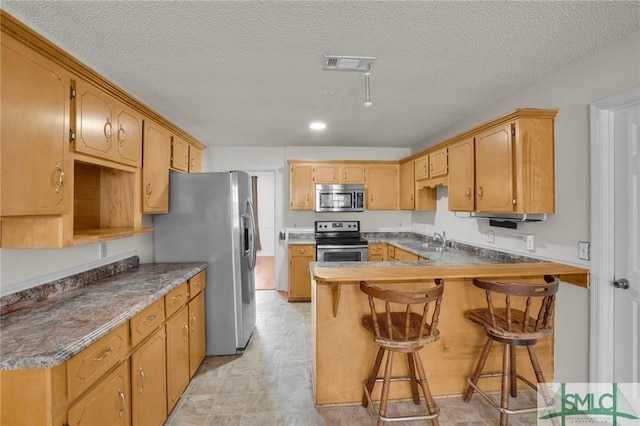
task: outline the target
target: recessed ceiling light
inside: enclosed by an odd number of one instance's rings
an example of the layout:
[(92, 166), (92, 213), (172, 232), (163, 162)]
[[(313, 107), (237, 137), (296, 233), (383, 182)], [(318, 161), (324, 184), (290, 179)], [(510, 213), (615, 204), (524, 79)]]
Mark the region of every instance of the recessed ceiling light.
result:
[(324, 130), (326, 127), (326, 123), (322, 122), (313, 122), (309, 124), (309, 128), (313, 130)]

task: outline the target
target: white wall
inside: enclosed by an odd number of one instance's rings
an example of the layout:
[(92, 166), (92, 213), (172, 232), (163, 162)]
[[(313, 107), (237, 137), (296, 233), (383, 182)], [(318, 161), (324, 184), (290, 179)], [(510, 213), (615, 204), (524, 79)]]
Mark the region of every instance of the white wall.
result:
[[(460, 133), (481, 123), (519, 108), (559, 108), (555, 128), (556, 211), (546, 222), (521, 224), (516, 231), (494, 227), (496, 242), (490, 245), (485, 242), (488, 221), (473, 219), (462, 219), (447, 211), (447, 188), (438, 188), (438, 209), (436, 213), (414, 212), (413, 224), (417, 229), (431, 233), (445, 229), (450, 238), (515, 252), (528, 253), (541, 257), (589, 266), (589, 262), (578, 261), (577, 241), (590, 241), (589, 194), (589, 104), (600, 99), (640, 85), (640, 31), (596, 54), (555, 74), (493, 106), (460, 121), (454, 126), (426, 141), (417, 151)], [(588, 378), (588, 355), (589, 291), (563, 283), (558, 297), (556, 325), (557, 333), (555, 357), (556, 363), (556, 381), (586, 382)], [(523, 249), (521, 239), (512, 235), (514, 232), (535, 234), (536, 249), (532, 252)]]
[[(0, 249), (0, 295), (6, 295), (37, 286), (47, 282), (62, 278), (138, 254), (141, 263), (148, 263), (153, 261), (153, 233), (146, 233), (133, 237), (106, 241), (107, 247), (107, 257), (99, 260), (99, 244), (91, 244), (61, 249)], [(145, 216), (143, 221), (144, 227), (151, 226), (150, 219)]]

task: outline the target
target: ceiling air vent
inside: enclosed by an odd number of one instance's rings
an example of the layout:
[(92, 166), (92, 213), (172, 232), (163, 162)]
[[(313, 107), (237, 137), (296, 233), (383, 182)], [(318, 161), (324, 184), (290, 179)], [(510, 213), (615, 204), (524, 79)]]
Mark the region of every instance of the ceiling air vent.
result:
[(365, 72), (369, 70), (376, 58), (374, 57), (348, 56), (325, 55), (323, 70), (340, 71), (354, 71)]

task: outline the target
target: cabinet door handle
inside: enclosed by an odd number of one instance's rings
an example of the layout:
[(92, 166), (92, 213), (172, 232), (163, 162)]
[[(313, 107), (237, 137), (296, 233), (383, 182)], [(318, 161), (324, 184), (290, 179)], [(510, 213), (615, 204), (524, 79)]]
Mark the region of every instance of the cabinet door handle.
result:
[(154, 321), (157, 317), (158, 315), (157, 313), (153, 313), (155, 314), (149, 316), (145, 318), (144, 322), (146, 325), (146, 323)]
[(151, 182), (149, 182), (147, 186), (147, 199), (149, 199), (153, 191), (153, 186)]
[(467, 198), (471, 198), (471, 188), (468, 187), (465, 192)]
[(347, 181), (347, 174), (345, 170), (344, 175), (344, 181)]
[(102, 360), (108, 356), (113, 350), (114, 349), (112, 345), (103, 353), (103, 354), (98, 357), (97, 357), (92, 360), (92, 364), (94, 364)]
[(183, 324), (183, 328), (185, 331), (184, 340), (187, 341), (188, 341), (189, 332), (189, 328), (187, 323), (185, 323)]
[(110, 122), (110, 120), (107, 116), (106, 121), (106, 122), (103, 129), (103, 132), (105, 136), (107, 144), (108, 143), (109, 143), (112, 133), (112, 126)]
[(121, 147), (124, 142), (126, 137), (126, 132), (121, 123), (119, 130), (118, 131), (118, 139)]
[(55, 167), (59, 172), (59, 179), (58, 183), (55, 188), (55, 192), (58, 193), (59, 193), (64, 181), (64, 172), (61, 168), (61, 166), (59, 162), (57, 162)]
[(183, 294), (179, 294), (175, 296), (173, 296), (172, 301), (174, 301), (175, 302), (180, 300), (183, 296)]
[(483, 188), (480, 186), (478, 189), (478, 195), (481, 199), (483, 196)]
[(139, 373), (141, 377), (141, 385), (139, 389), (139, 394), (142, 394), (145, 386), (146, 384), (146, 376), (141, 366), (139, 369)]
[(191, 319), (192, 324), (191, 329), (193, 331), (195, 331), (196, 327), (196, 318), (195, 314), (192, 314)]
[(122, 407), (120, 411), (119, 412), (119, 418), (122, 419), (126, 408), (126, 401), (124, 393), (122, 389), (120, 387), (118, 390), (118, 393), (121, 399), (122, 405)]

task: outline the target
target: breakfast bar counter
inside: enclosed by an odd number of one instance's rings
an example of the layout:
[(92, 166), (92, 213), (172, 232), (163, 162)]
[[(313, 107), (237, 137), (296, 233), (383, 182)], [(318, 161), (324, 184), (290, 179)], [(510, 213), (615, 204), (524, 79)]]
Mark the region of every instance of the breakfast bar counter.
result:
[[(412, 289), (431, 284), (435, 278), (443, 278), (445, 285), (439, 324), (440, 339), (420, 351), (433, 396), (461, 396), (466, 388), (466, 378), (471, 374), (486, 339), (483, 329), (466, 320), (464, 311), (486, 307), (485, 293), (471, 284), (473, 278), (497, 279), (504, 281), (538, 281), (545, 275), (557, 276), (561, 281), (588, 287), (588, 269), (552, 262), (532, 260), (513, 263), (507, 260), (499, 261), (481, 256), (471, 262), (468, 253), (456, 253), (453, 249), (451, 253), (438, 253), (426, 260), (399, 262), (352, 262), (312, 263), (310, 267), (312, 278), (312, 367), (315, 405), (340, 405), (359, 404), (362, 399), (362, 384), (370, 372), (377, 350), (370, 333), (360, 326), (361, 317), (369, 313), (368, 298), (359, 290), (359, 282), (363, 280), (381, 286), (402, 285), (404, 289)], [(554, 342), (551, 336), (539, 342), (536, 348), (546, 378), (551, 381), (554, 376), (553, 366)], [(391, 387), (390, 399), (409, 399), (411, 395), (408, 384), (396, 384)], [(500, 371), (502, 359), (501, 351), (492, 350), (487, 361), (487, 370)], [(406, 361), (400, 356), (394, 359), (394, 376), (406, 373)], [(535, 383), (532, 366), (521, 363), (518, 367), (521, 374)], [(487, 379), (488, 390), (500, 391), (499, 379)], [(527, 349), (518, 347), (518, 353)], [(401, 281), (405, 284), (394, 284)]]

